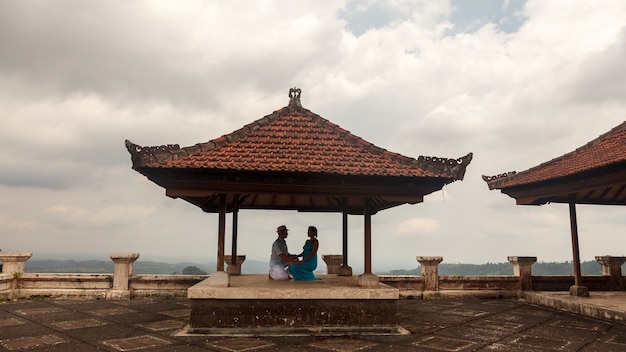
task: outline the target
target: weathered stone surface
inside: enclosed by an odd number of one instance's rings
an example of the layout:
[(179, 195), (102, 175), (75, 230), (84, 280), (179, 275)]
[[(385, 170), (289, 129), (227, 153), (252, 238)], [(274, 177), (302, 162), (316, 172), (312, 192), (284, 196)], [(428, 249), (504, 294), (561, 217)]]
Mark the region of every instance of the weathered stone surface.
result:
[(380, 283), (379, 278), (378, 276), (371, 273), (365, 273), (363, 274), (358, 276), (357, 281), (359, 287), (364, 288), (376, 288), (378, 287)]
[(227, 267), (226, 272), (230, 275), (241, 275), (241, 267), (247, 256), (243, 255), (237, 255), (235, 259), (235, 263), (233, 265), (232, 260), (232, 255), (225, 255), (224, 258), (224, 262), (226, 263)]
[(129, 351), (150, 348), (159, 347), (170, 344), (171, 342), (167, 340), (157, 337), (148, 335), (138, 336), (126, 338), (116, 339), (105, 341), (104, 344), (112, 347), (119, 351)]
[(345, 265), (341, 264), (337, 269), (337, 275), (340, 276), (351, 276), (353, 275), (353, 271), (351, 267), (349, 265)]
[(0, 260), (3, 264), (2, 269), (2, 274), (9, 274), (24, 273), (25, 263), (32, 255), (32, 252), (0, 252)]
[(610, 284), (609, 290), (622, 290), (626, 287), (622, 273), (621, 267), (626, 261), (626, 257), (621, 256), (617, 257), (613, 256), (596, 256), (595, 258), (597, 262), (601, 264), (602, 271), (602, 275), (609, 276)]
[(289, 328), (335, 326), (396, 326), (396, 300), (353, 299), (345, 300), (321, 299), (193, 299), (190, 320), (191, 331), (206, 329), (234, 328), (273, 327), (285, 327)]
[(438, 265), (443, 261), (443, 257), (439, 256), (417, 256), (416, 260), (420, 263), (421, 267), (422, 276), (424, 277), (424, 289), (427, 291), (437, 291), (439, 288)]
[(521, 291), (533, 290), (532, 273), (531, 267), (533, 263), (537, 262), (537, 257), (510, 256), (509, 255), (508, 261), (513, 264), (514, 274), (515, 276), (519, 277), (519, 283)]
[(584, 297), (589, 297), (589, 291), (587, 287), (585, 286), (580, 286), (575, 285), (571, 286), (569, 291), (571, 296)]
[(327, 274), (337, 274), (337, 271), (339, 267), (343, 262), (343, 255), (337, 254), (331, 254), (327, 255), (322, 255), (322, 260), (326, 263), (327, 269)]
[(216, 271), (210, 275), (207, 279), (203, 280), (200, 284), (195, 285), (194, 287), (203, 283), (203, 285), (207, 287), (220, 288), (226, 288), (230, 286), (230, 277), (227, 272), (221, 271)]
[(203, 281), (193, 286), (188, 289), (188, 297), (194, 299), (203, 299), (207, 298), (220, 299), (399, 299), (399, 290), (390, 286), (377, 282), (376, 286), (364, 288), (359, 286), (356, 277), (342, 277), (334, 275), (318, 275), (322, 279), (318, 281), (299, 281), (289, 280), (281, 281), (271, 280), (265, 275), (242, 275), (230, 277), (230, 287), (216, 286), (212, 285), (209, 279)]
[[(321, 351), (516, 351), (623, 351), (626, 344), (626, 328), (624, 316), (626, 312), (626, 292), (593, 292), (590, 298), (571, 297), (568, 292), (552, 293), (526, 292), (521, 295), (553, 296), (580, 306), (581, 313), (585, 314), (587, 308), (597, 305), (597, 319), (570, 313), (571, 306), (551, 305), (558, 310), (525, 303), (517, 299), (496, 300), (461, 298), (437, 300), (398, 300), (396, 304), (398, 325), (409, 331), (409, 334), (372, 333), (365, 327), (358, 333), (345, 334), (338, 330), (329, 333), (324, 328), (308, 329), (303, 328), (296, 334), (237, 335), (241, 330), (235, 328), (230, 336), (203, 335), (188, 333), (187, 329), (175, 330), (177, 325), (186, 323), (189, 316), (191, 301), (187, 299), (106, 301), (66, 300), (22, 300), (0, 304), (0, 351), (78, 351), (82, 352), (113, 351)], [(602, 307), (621, 312), (621, 319), (605, 317), (607, 310)], [(24, 316), (17, 311), (35, 313)], [(48, 306), (61, 311), (48, 310)], [(102, 315), (107, 312), (119, 314)]]
[[(139, 253), (110, 253), (110, 257), (114, 263), (114, 270), (113, 291), (127, 291), (129, 287), (129, 277), (132, 273), (133, 269), (133, 264), (139, 257)], [(119, 294), (123, 296), (125, 294)], [(117, 293), (115, 296), (117, 297)]]
[(2, 340), (2, 345), (9, 350), (27, 350), (44, 347), (45, 346), (52, 346), (64, 343), (67, 341), (62, 338), (54, 334), (46, 334), (48, 335), (32, 336), (28, 336), (16, 338), (12, 339)]
[(334, 275), (320, 275), (321, 281), (273, 281), (262, 275), (243, 275), (232, 277), (230, 287), (212, 287), (208, 279), (189, 289), (189, 296), (192, 300), (192, 309), (190, 319), (191, 332), (216, 333), (229, 333), (228, 329), (247, 329), (252, 333), (258, 333), (260, 328), (270, 328), (280, 331), (298, 329), (350, 329), (357, 327), (364, 329), (396, 329), (395, 316), (395, 306), (400, 294), (398, 290), (377, 281), (375, 287), (360, 287), (356, 277), (341, 277)]

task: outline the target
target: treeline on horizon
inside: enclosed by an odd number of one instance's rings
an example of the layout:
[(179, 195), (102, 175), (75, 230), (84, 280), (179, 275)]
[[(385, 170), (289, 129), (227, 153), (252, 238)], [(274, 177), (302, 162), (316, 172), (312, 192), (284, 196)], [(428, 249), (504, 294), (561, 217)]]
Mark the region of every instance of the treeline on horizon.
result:
[[(94, 260), (30, 260), (26, 262), (25, 271), (29, 273), (112, 273), (114, 269), (114, 263), (110, 261)], [(195, 263), (169, 263), (137, 260), (133, 266), (133, 274), (191, 274), (204, 272), (211, 273), (215, 271), (216, 263), (201, 264)], [(491, 275), (513, 275), (513, 265), (507, 261), (502, 263), (471, 264), (455, 263), (441, 263), (437, 268), (440, 275), (480, 276)], [(552, 275), (573, 275), (574, 271), (572, 261), (564, 262), (535, 262), (532, 267), (532, 274), (537, 276)], [(267, 263), (251, 260), (245, 262), (241, 271), (246, 274), (259, 274), (267, 272)], [(583, 275), (601, 275), (601, 265), (595, 261), (586, 261), (581, 263), (581, 268)], [(375, 273), (386, 275), (421, 275), (421, 269), (419, 266), (413, 269), (399, 269)], [(325, 272), (325, 265), (321, 262), (318, 266), (318, 272)], [(626, 273), (626, 263), (621, 270)]]
[[(97, 274), (114, 273), (114, 264), (112, 261), (92, 260), (60, 260), (53, 259), (49, 260), (30, 260), (25, 263), (25, 272), (30, 273), (77, 273), (81, 274), (88, 273)], [(195, 268), (207, 272), (213, 272), (216, 266), (215, 264), (179, 263), (174, 264), (161, 262), (147, 261), (136, 261), (133, 265), (133, 274), (181, 274), (188, 268)]]
[[(438, 270), (439, 275), (481, 276), (492, 275), (513, 275), (513, 265), (507, 261), (502, 263), (471, 264), (455, 263), (439, 263)], [(572, 261), (564, 262), (537, 262), (532, 265), (532, 275), (539, 276), (562, 275), (574, 275), (574, 269)], [(601, 275), (601, 267), (599, 263), (595, 261), (586, 261), (581, 263), (581, 270), (583, 275)], [(383, 274), (396, 275), (421, 275), (421, 266), (411, 270), (392, 270)], [(622, 269), (624, 272), (624, 265)]]

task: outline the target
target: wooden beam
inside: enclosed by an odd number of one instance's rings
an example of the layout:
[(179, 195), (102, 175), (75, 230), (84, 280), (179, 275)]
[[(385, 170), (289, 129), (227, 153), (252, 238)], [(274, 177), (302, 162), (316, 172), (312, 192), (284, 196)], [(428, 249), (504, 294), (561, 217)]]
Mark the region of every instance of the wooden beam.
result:
[(372, 274), (371, 241), (372, 241), (371, 234), (371, 215), (370, 210), (369, 199), (366, 198), (364, 208), (364, 262), (364, 274)]
[(238, 214), (239, 208), (238, 210), (239, 195), (234, 195), (232, 207), (233, 209), (232, 220), (232, 229), (231, 252), (231, 265), (235, 265), (237, 262), (237, 254), (238, 232)]
[[(611, 200), (615, 202), (616, 200), (620, 199), (620, 195), (621, 197), (623, 193), (626, 188), (626, 184), (618, 188), (611, 197)], [(626, 199), (625, 198), (621, 198), (623, 203)]]
[[(576, 211), (575, 202), (571, 201), (569, 204), (570, 221), (571, 233), (572, 246), (573, 256), (573, 261), (575, 276), (575, 286), (582, 286), (582, 277), (580, 263), (579, 245), (578, 236), (577, 218)], [(570, 196), (573, 200), (574, 195)]]
[(217, 250), (218, 248), (217, 263), (217, 272), (224, 271), (224, 254), (225, 236), (226, 198), (226, 194), (222, 193), (219, 197), (219, 210), (218, 233), (218, 243)]
[(348, 214), (345, 210), (342, 213), (342, 245), (343, 265), (346, 266), (348, 265)]
[(166, 189), (166, 195), (170, 197), (206, 197), (218, 193), (234, 193), (285, 194), (350, 196), (387, 197), (394, 199), (417, 202), (422, 201), (425, 194), (429, 194), (443, 187), (443, 182), (431, 185), (416, 185), (412, 186), (402, 183), (395, 184), (357, 185), (324, 185), (263, 184), (219, 183), (200, 183), (171, 181), (160, 185)]

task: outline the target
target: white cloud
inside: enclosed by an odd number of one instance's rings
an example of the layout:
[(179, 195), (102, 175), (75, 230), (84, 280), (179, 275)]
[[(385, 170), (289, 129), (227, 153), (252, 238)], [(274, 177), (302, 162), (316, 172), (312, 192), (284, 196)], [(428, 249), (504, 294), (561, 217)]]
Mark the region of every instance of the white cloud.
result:
[(144, 222), (148, 215), (155, 211), (153, 208), (142, 206), (127, 206), (115, 205), (100, 209), (93, 210), (80, 207), (63, 205), (57, 205), (44, 210), (44, 214), (48, 217), (49, 221), (62, 228), (117, 228)]
[(439, 227), (437, 220), (433, 219), (414, 218), (402, 222), (398, 225), (397, 234), (401, 236), (406, 236), (428, 234), (435, 234)]
[(34, 222), (26, 220), (18, 219), (2, 214), (0, 214), (0, 232), (12, 236), (19, 236), (19, 233), (24, 232), (32, 231), (38, 229), (38, 224)]

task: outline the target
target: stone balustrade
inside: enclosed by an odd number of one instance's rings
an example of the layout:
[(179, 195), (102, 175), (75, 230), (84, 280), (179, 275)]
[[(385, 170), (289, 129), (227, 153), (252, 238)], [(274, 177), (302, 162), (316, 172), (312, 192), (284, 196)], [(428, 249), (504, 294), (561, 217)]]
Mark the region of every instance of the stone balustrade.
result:
[[(62, 298), (100, 299), (157, 298), (187, 297), (187, 289), (208, 276), (202, 275), (133, 275), (133, 264), (139, 257), (139, 253), (111, 253), (110, 256), (115, 265), (113, 274), (66, 274), (24, 273), (25, 263), (33, 254), (29, 252), (0, 252), (0, 260), (3, 264), (0, 276), (0, 299), (17, 299), (39, 296)], [(523, 291), (567, 291), (573, 282), (573, 276), (532, 276), (531, 268), (538, 258), (513, 256), (507, 258), (513, 266), (514, 276), (478, 276), (438, 275), (438, 265), (443, 261), (443, 257), (419, 256), (415, 258), (421, 263), (422, 275), (384, 275), (376, 276), (376, 281), (396, 288), (405, 293), (404, 297), (437, 297), (444, 293), (500, 297), (515, 295)], [(622, 274), (621, 266), (626, 262), (626, 257), (599, 256), (595, 258), (602, 265), (602, 275), (583, 275), (583, 283), (592, 291), (624, 290), (626, 286), (626, 279)], [(342, 262), (337, 256), (325, 258), (334, 265)], [(234, 267), (228, 275), (237, 275)], [(246, 259), (238, 257), (239, 266)]]
[[(419, 296), (433, 298), (440, 296), (441, 291), (449, 294), (453, 291), (473, 292), (473, 295), (498, 297), (507, 296), (514, 292), (530, 291), (534, 290), (543, 291), (568, 291), (575, 281), (572, 275), (552, 276), (533, 276), (531, 267), (537, 261), (536, 257), (511, 256), (506, 259), (513, 265), (514, 276), (459, 276), (455, 275), (443, 276), (438, 275), (438, 265), (443, 261), (443, 257), (431, 256), (418, 256), (416, 261), (420, 262), (422, 275), (418, 277), (411, 275), (381, 275), (379, 281), (405, 291), (412, 297)], [(600, 291), (626, 290), (626, 277), (622, 276), (621, 266), (626, 262), (626, 257), (601, 256), (595, 258), (602, 266), (602, 276), (596, 275), (583, 276), (583, 281), (591, 290)], [(476, 293), (483, 290), (482, 294)], [(493, 291), (488, 293), (483, 291)]]
[(25, 263), (33, 254), (29, 252), (0, 252), (0, 261), (2, 261), (2, 273), (0, 277), (0, 299), (17, 299), (33, 297), (75, 298), (86, 299), (126, 299), (142, 297), (159, 298), (178, 298), (187, 296), (187, 289), (207, 277), (204, 275), (133, 275), (133, 264), (139, 257), (139, 253), (111, 253), (110, 257), (114, 264), (114, 274), (78, 274), (56, 273), (24, 273)]

